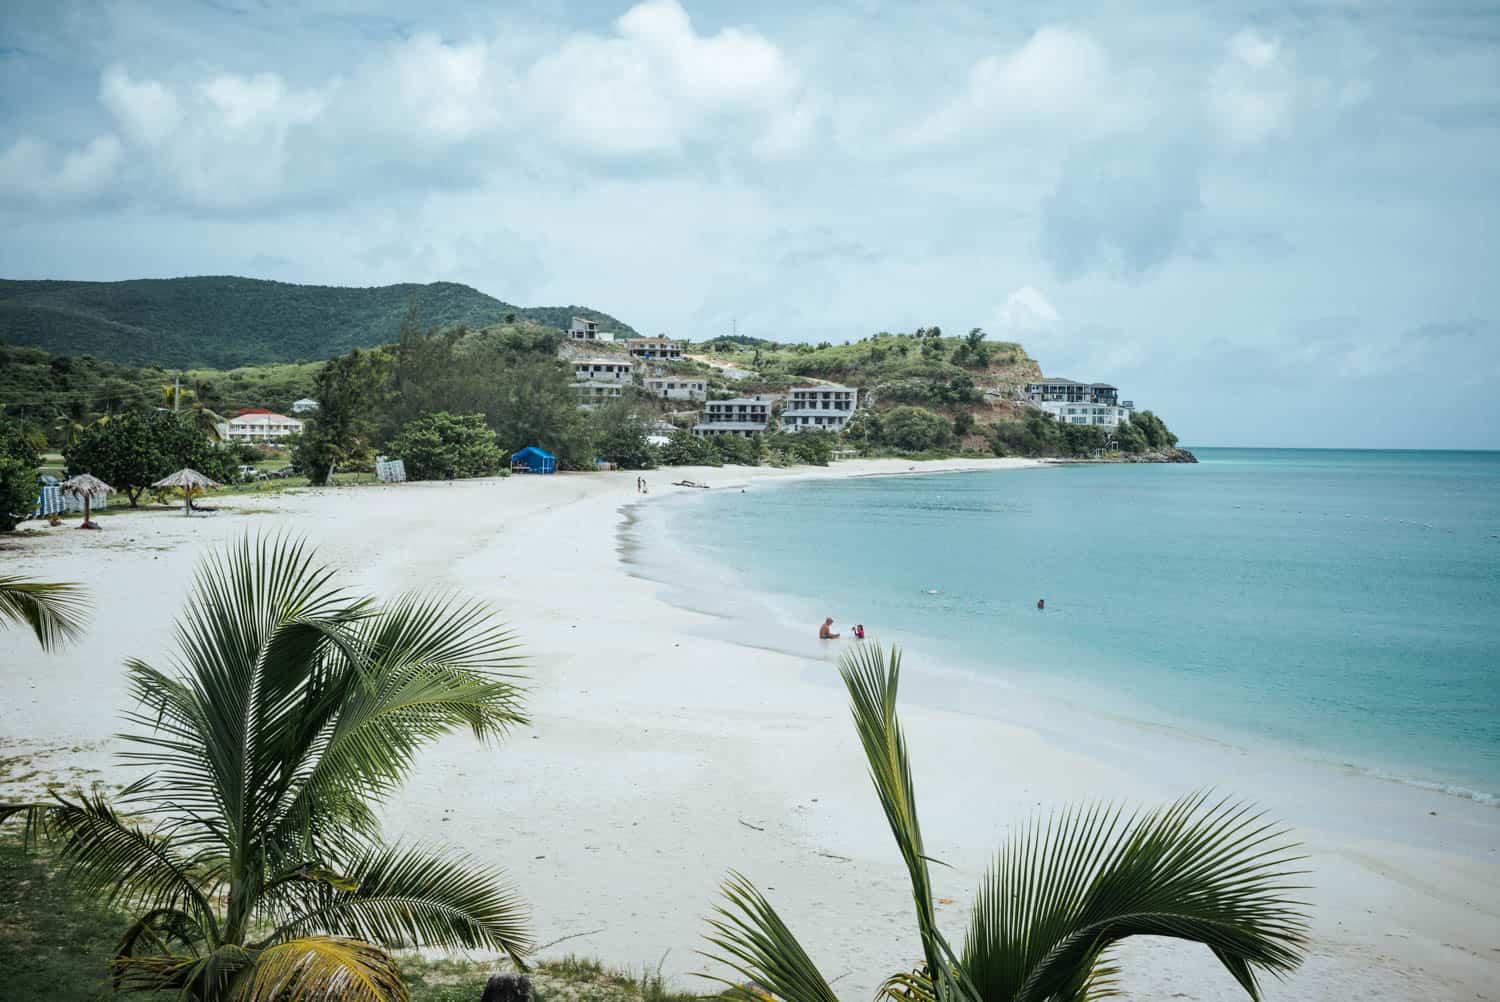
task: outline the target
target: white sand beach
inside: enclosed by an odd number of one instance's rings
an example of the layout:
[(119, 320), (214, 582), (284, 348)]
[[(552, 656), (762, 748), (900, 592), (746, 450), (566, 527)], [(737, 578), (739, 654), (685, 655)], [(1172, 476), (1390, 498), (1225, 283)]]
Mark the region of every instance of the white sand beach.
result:
[[(353, 587), (386, 597), (408, 588), (458, 589), (492, 602), (515, 629), (529, 657), (531, 725), (492, 750), (455, 735), (424, 755), (415, 778), (386, 812), (391, 836), (451, 843), (505, 866), (532, 907), (535, 935), (550, 955), (589, 954), (614, 965), (661, 967), (679, 984), (707, 966), (697, 952), (720, 879), (733, 867), (759, 884), (847, 999), (866, 998), (883, 977), (918, 960), (905, 875), (867, 779), (832, 663), (838, 647), (811, 639), (824, 610), (809, 610), (805, 655), (763, 648), (661, 598), (659, 585), (631, 573), (620, 554), (625, 508), (680, 492), (667, 481), (687, 477), (722, 489), (746, 487), (745, 504), (780, 479), (904, 473), (907, 461), (850, 461), (825, 469), (689, 469), (648, 472), (652, 495), (637, 496), (633, 472), (316, 490), (221, 500), (218, 514), (191, 519), (161, 511), (109, 515), (100, 533), (40, 527), (0, 542), (0, 572), (89, 583), (97, 609), (85, 641), (57, 655), (44, 655), (22, 630), (0, 632), (0, 756), (12, 760), (6, 797), (50, 780), (91, 782), (122, 777), (110, 758), (126, 701), (121, 663), (128, 655), (165, 663), (195, 562), (208, 549), (249, 532), (294, 532), (313, 542)], [(959, 940), (971, 894), (994, 849), (1018, 821), (1067, 803), (1099, 798), (1151, 805), (1206, 785), (1263, 803), (1305, 842), (1315, 941), (1303, 970), (1266, 990), (1268, 999), (1500, 999), (1500, 808), (1192, 737), (1075, 720), (1026, 721), (991, 681), (923, 674), (924, 652), (908, 648), (909, 687), (903, 704), (928, 851), (951, 866), (934, 869), (942, 914)], [(1126, 989), (1136, 998), (1236, 999), (1244, 995), (1204, 949), (1165, 941), (1135, 942), (1123, 955)], [(1028, 460), (920, 463), (921, 471), (1015, 467), (1025, 477)]]

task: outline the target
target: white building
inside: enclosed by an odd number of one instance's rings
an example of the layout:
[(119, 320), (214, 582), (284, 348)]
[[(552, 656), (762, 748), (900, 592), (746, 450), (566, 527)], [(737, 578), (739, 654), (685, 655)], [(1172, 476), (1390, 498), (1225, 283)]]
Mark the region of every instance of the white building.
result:
[(1123, 422), (1128, 421), (1131, 411), (1126, 407), (1112, 404), (1092, 403), (1072, 403), (1064, 401), (1043, 401), (1035, 405), (1062, 423), (1099, 426), (1109, 429), (1115, 429)]
[(576, 359), (573, 364), (575, 387), (579, 395), (579, 409), (589, 410), (600, 403), (621, 397), (624, 387), (631, 385), (633, 381), (633, 363), (616, 358)]
[(298, 419), (281, 415), (263, 408), (255, 408), (242, 411), (226, 423), (219, 425), (221, 436), (228, 441), (245, 442), (271, 442), (288, 438), (303, 431), (304, 422)]
[(613, 341), (613, 334), (598, 331), (598, 322), (576, 316), (571, 318), (571, 324), (568, 332), (570, 339), (585, 341)]
[(319, 409), (319, 401), (309, 398), (301, 398), (292, 404), (291, 409), (294, 414), (299, 414), (313, 412)]
[(766, 432), (771, 416), (771, 410), (776, 398), (766, 395), (705, 402), (700, 421), (693, 428), (694, 434), (700, 437), (716, 434), (727, 434), (745, 437)]
[(1110, 384), (1098, 383), (1086, 384), (1063, 378), (1045, 378), (1040, 382), (1028, 384), (1024, 392), (1025, 398), (1033, 403), (1054, 402), (1118, 405), (1118, 389)]
[(780, 425), (783, 430), (793, 432), (812, 430), (840, 431), (846, 426), (856, 409), (858, 392), (855, 388), (831, 384), (790, 388), (787, 402), (780, 416)]
[(644, 379), (645, 387), (650, 393), (663, 399), (677, 400), (702, 401), (706, 399), (707, 387), (707, 380), (674, 376), (655, 376)]
[(627, 339), (625, 343), (629, 354), (635, 357), (647, 359), (681, 359), (685, 353), (683, 343), (661, 336), (656, 337), (640, 337)]

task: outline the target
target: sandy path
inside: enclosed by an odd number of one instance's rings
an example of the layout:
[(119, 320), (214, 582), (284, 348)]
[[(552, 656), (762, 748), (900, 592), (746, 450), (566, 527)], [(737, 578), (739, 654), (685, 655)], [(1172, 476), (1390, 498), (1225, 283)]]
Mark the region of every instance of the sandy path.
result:
[[(847, 998), (863, 998), (886, 973), (911, 965), (916, 955), (903, 876), (866, 778), (830, 661), (741, 647), (714, 636), (705, 617), (660, 602), (655, 584), (626, 573), (617, 554), (622, 507), (636, 502), (633, 472), (315, 491), (244, 500), (256, 513), (188, 519), (159, 512), (113, 516), (99, 534), (43, 529), (0, 544), (0, 568), (53, 579), (90, 581), (99, 596), (96, 623), (78, 648), (47, 658), (18, 630), (0, 634), (0, 756), (32, 756), (43, 776), (86, 779), (105, 769), (124, 699), (120, 660), (129, 655), (162, 660), (195, 562), (204, 549), (250, 531), (289, 530), (306, 536), (357, 585), (383, 595), (411, 587), (458, 588), (494, 602), (518, 631), (531, 658), (533, 726), (492, 751), (456, 737), (433, 749), (387, 815), (391, 834), (452, 842), (507, 866), (531, 903), (539, 941), (584, 933), (552, 950), (596, 955), (618, 965), (663, 964), (674, 977), (700, 969), (701, 924), (725, 870), (737, 867), (761, 884)], [(974, 710), (996, 695), (975, 689), (906, 702), (905, 713), (931, 852), (954, 866), (934, 875), (956, 938), (977, 876), (1009, 826), (1037, 809), (1091, 797), (1156, 801), (1210, 783), (1265, 801), (1296, 827), (1313, 854), (1316, 946), (1307, 966), (1268, 998), (1500, 998), (1500, 862), (1495, 809), (1369, 780), (1297, 776), (1223, 750), (1193, 754), (1145, 741), (1082, 750)], [(1128, 987), (1141, 998), (1236, 999), (1238, 991), (1204, 951), (1151, 941), (1127, 952)], [(859, 461), (822, 471), (692, 470), (650, 473), (654, 499), (672, 492), (669, 478), (752, 485), (789, 477), (905, 472), (908, 462)], [(1022, 466), (1021, 460), (923, 467)]]

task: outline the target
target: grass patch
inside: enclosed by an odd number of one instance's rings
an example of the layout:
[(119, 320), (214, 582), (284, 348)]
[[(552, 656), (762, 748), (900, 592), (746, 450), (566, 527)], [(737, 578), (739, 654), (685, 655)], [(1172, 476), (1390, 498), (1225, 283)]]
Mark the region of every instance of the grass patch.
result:
[[(16, 840), (0, 839), (0, 973), (0, 997), (10, 1002), (100, 1002), (111, 997), (107, 964), (129, 921), (124, 914), (75, 890), (47, 856), (28, 853)], [(657, 967), (643, 966), (639, 972), (611, 969), (595, 960), (570, 956), (538, 963), (531, 976), (537, 1002), (696, 1002), (701, 996), (669, 989)], [(400, 965), (408, 983), (412, 1002), (477, 1002), (490, 975), (500, 969), (498, 963), (466, 959), (402, 956)], [(159, 1002), (170, 995), (138, 995), (133, 997)]]

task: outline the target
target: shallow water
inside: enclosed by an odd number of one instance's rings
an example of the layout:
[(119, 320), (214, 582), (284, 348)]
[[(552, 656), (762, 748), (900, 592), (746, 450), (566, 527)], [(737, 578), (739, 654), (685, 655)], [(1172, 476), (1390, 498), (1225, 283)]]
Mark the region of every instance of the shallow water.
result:
[(718, 566), (682, 580), (710, 609), (738, 592), (773, 594), (778, 615), (816, 626), (826, 611), (844, 630), (858, 620), (873, 634), (900, 632), (950, 662), (1038, 692), (1088, 701), (1113, 714), (1213, 735), (1269, 739), (1321, 758), (1490, 800), (1500, 789), (1500, 453), (1201, 449), (1198, 466), (1073, 466), (1024, 471), (800, 482), (746, 493), (712, 491), (642, 516), (668, 523), (673, 537)]

